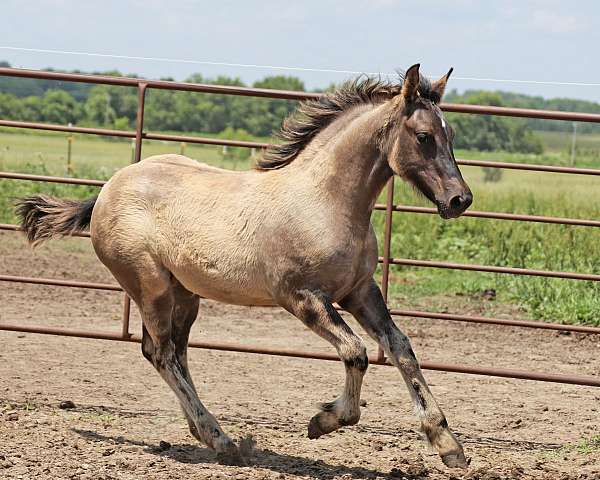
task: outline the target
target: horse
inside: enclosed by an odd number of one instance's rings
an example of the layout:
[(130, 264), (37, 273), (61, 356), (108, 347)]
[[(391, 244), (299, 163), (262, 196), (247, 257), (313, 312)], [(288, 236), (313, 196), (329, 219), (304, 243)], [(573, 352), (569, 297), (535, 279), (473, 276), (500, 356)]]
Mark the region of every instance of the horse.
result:
[(231, 439), (200, 400), (187, 363), (188, 336), (197, 316), (201, 297), (236, 305), (282, 307), (334, 346), (345, 367), (345, 383), (342, 394), (334, 401), (323, 403), (307, 425), (310, 440), (359, 421), (361, 384), (369, 363), (365, 343), (346, 323), (333, 304), (349, 312), (385, 352), (390, 362), (398, 368), (412, 399), (425, 436), (448, 467), (467, 467), (465, 453), (429, 388), (407, 336), (393, 322), (381, 292), (373, 277), (378, 261), (377, 239), (370, 219), (377, 198), (392, 175), (398, 175), (436, 205), (442, 219), (458, 218), (472, 203), (472, 194), (457, 166), (453, 152), (453, 130), (445, 120), (439, 105), (452, 70), (435, 82), (422, 75), (416, 63), (394, 82), (362, 75), (318, 99), (302, 102), (282, 126), (279, 142), (265, 151), (250, 171), (231, 171), (210, 166), (180, 155), (170, 154), (152, 156), (120, 170), (104, 185), (97, 197), (78, 201), (35, 195), (17, 201), (17, 212), (30, 243), (34, 246), (45, 240), (90, 228), (91, 240), (97, 256), (139, 308), (143, 322), (142, 352), (177, 396), (193, 436), (216, 452), (218, 459), (243, 458), (242, 447)]

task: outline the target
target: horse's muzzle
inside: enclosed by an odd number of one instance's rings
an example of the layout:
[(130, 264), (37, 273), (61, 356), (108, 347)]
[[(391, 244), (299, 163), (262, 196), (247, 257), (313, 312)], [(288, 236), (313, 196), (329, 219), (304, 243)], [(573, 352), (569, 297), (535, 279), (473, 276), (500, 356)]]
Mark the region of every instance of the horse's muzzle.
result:
[(452, 196), (448, 202), (436, 202), (438, 212), (441, 218), (446, 219), (457, 218), (467, 210), (472, 203), (473, 199), (473, 195), (469, 190), (463, 194)]

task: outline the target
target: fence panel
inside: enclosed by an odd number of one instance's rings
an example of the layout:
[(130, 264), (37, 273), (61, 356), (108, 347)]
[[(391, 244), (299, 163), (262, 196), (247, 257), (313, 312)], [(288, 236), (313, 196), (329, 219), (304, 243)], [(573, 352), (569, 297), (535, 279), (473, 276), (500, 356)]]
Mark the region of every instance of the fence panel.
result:
[[(6, 68), (0, 68), (0, 76), (75, 82), (132, 87), (137, 87), (138, 101), (135, 131), (115, 130), (7, 120), (0, 118), (0, 126), (129, 138), (134, 140), (133, 163), (140, 161), (144, 140), (158, 140), (259, 149), (269, 147), (267, 143), (242, 141), (146, 132), (144, 128), (145, 95), (148, 89), (159, 89), (294, 100), (318, 99), (320, 94), (312, 93), (150, 80), (134, 78), (75, 74)], [(394, 265), (465, 270), (520, 275), (530, 275), (586, 281), (600, 281), (600, 276), (583, 272), (565, 272), (409, 259), (391, 258), (392, 217), (395, 212), (418, 214), (436, 214), (436, 210), (431, 208), (394, 204), (394, 182), (392, 178), (387, 187), (386, 204), (376, 204), (375, 209), (385, 211), (384, 238), (382, 264), (382, 293), (387, 303), (390, 267)], [(420, 364), (424, 369), (600, 387), (600, 378), (588, 376), (555, 374), (500, 368), (445, 364), (424, 361)], [(565, 331), (600, 335), (600, 328), (580, 325), (568, 325), (522, 320), (407, 310), (390, 309), (391, 315), (398, 316)], [(600, 123), (600, 114), (525, 109), (472, 105), (441, 104), (441, 109), (451, 112)], [(75, 330), (36, 326), (12, 325), (0, 323), (0, 330), (130, 342), (141, 342), (140, 338), (129, 332), (130, 298), (124, 294), (121, 333)], [(217, 350), (330, 360), (340, 360), (336, 355), (285, 349), (266, 348), (258, 346), (207, 342), (190, 342), (191, 347)], [(581, 226), (590, 228), (600, 226), (600, 221), (589, 219), (578, 219), (481, 211), (467, 211), (464, 216), (479, 218)], [(600, 170), (596, 169), (459, 159), (457, 163), (461, 165), (596, 176), (600, 174)], [(119, 285), (8, 275), (0, 275), (0, 282), (11, 282), (94, 289), (123, 292)], [(36, 181), (101, 187), (105, 182), (99, 180), (5, 172), (0, 172), (0, 178), (16, 180)], [(374, 364), (389, 365), (380, 349), (377, 356), (369, 360)], [(18, 225), (0, 224), (0, 230), (18, 232), (22, 229)], [(90, 237), (85, 232), (75, 236)]]

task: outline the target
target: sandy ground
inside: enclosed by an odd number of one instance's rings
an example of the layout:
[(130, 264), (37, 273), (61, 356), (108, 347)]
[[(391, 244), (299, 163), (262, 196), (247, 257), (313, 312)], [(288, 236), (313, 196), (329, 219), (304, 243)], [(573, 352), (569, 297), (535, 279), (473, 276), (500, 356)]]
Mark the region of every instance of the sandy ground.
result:
[[(580, 443), (600, 434), (598, 413), (600, 390), (593, 388), (425, 371), (431, 387), (472, 461), (468, 471), (448, 471), (420, 437), (416, 418), (398, 372), (393, 367), (371, 366), (364, 382), (362, 422), (316, 440), (308, 440), (305, 429), (317, 402), (333, 400), (344, 383), (341, 363), (191, 349), (189, 363), (202, 399), (233, 438), (252, 435), (258, 444), (247, 467), (219, 465), (214, 454), (191, 438), (173, 394), (143, 357), (137, 344), (0, 331), (0, 478), (89, 479), (390, 479), (600, 479), (600, 448)], [(520, 368), (540, 371), (600, 375), (600, 337), (426, 320), (399, 319), (399, 323), (412, 340), (417, 356), (424, 360)], [(122, 296), (117, 293), (10, 283), (0, 283), (0, 322), (119, 332)], [(191, 338), (331, 352), (332, 348), (280, 309), (240, 308), (204, 301)], [(86, 239), (59, 240), (32, 253), (15, 233), (0, 233), (0, 271), (4, 274), (114, 282), (93, 255)], [(462, 299), (464, 308), (475, 309), (482, 300)], [(74, 401), (74, 409), (60, 409), (61, 401)], [(132, 331), (139, 332), (137, 312), (132, 319)]]

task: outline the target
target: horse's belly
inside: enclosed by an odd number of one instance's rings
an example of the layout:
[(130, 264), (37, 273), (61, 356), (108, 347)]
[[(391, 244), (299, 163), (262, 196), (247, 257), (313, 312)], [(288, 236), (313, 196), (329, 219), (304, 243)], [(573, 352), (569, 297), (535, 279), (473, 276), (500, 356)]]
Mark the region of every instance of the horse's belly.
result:
[(203, 297), (226, 303), (249, 306), (271, 306), (275, 304), (258, 275), (252, 271), (230, 268), (227, 262), (218, 262), (222, 265), (207, 263), (200, 265), (189, 264), (185, 266), (171, 266), (171, 272), (186, 289)]

